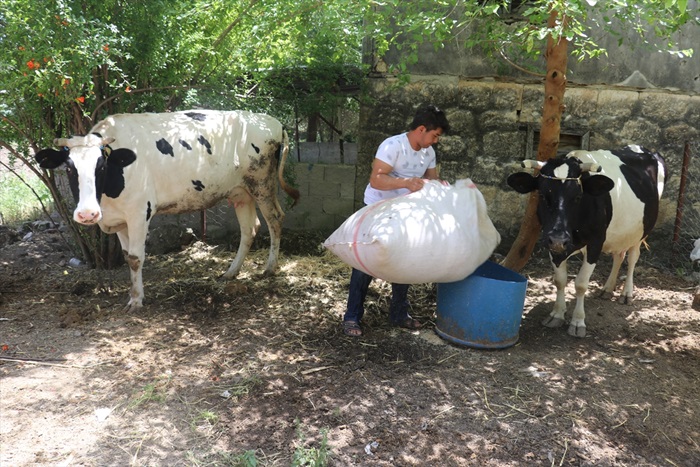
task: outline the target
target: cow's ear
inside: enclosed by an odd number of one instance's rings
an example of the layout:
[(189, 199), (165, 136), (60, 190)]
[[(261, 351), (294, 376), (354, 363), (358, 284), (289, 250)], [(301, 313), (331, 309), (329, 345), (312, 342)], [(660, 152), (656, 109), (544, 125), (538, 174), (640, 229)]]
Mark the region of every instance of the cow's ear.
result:
[(525, 172), (518, 172), (510, 175), (507, 179), (507, 184), (512, 188), (518, 192), (522, 194), (530, 193), (538, 188), (537, 179), (530, 174)]
[(55, 169), (66, 162), (69, 156), (69, 151), (65, 150), (61, 151), (58, 151), (52, 148), (48, 148), (40, 151), (34, 156), (40, 167), (46, 169)]
[(125, 148), (119, 148), (121, 149), (112, 150), (108, 157), (107, 156), (107, 161), (109, 164), (113, 164), (123, 168), (133, 163), (136, 159), (136, 154), (132, 150)]
[(603, 195), (607, 193), (613, 189), (614, 185), (614, 181), (608, 177), (603, 175), (594, 175), (589, 177), (582, 180), (583, 191), (588, 194), (592, 196), (598, 196)]

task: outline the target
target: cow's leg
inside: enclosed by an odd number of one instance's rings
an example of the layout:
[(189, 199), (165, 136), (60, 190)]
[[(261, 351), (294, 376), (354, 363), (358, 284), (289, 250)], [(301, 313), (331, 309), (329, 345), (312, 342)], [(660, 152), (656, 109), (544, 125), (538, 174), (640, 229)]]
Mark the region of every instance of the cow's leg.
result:
[(142, 276), (142, 269), (145, 258), (145, 242), (148, 225), (144, 226), (130, 226), (118, 232), (117, 235), (121, 244), (124, 256), (129, 268), (131, 281), (130, 298), (128, 303), (123, 310), (126, 312), (132, 312), (142, 308), (144, 295)]
[(274, 274), (278, 264), (280, 246), (284, 214), (273, 192), (270, 197), (263, 198), (258, 200), (258, 205), (263, 216), (267, 224), (270, 236), (270, 249), (267, 263), (265, 269), (265, 274)]
[[(599, 293), (599, 297), (605, 299), (611, 299), (615, 290), (620, 269), (626, 255), (625, 251), (612, 254), (613, 260), (612, 268), (607, 280), (603, 288)], [(631, 257), (628, 261), (628, 265), (631, 259)], [(639, 254), (639, 250), (637, 250), (637, 254)]]
[(248, 193), (241, 189), (235, 192), (229, 199), (234, 206), (237, 217), (240, 227), (240, 241), (237, 253), (228, 270), (221, 276), (226, 279), (231, 279), (236, 277), (240, 271), (246, 256), (251, 247), (258, 230), (261, 225), (257, 215), (255, 201)]
[(541, 323), (545, 326), (553, 328), (562, 326), (565, 322), (566, 302), (565, 291), (567, 280), (567, 261), (563, 261), (558, 267), (552, 263), (554, 271), (553, 277), (553, 281), (556, 287), (556, 297), (554, 307), (550, 315)]
[(585, 316), (584, 302), (586, 293), (588, 289), (591, 276), (595, 268), (596, 264), (592, 264), (588, 262), (584, 253), (584, 260), (575, 280), (575, 287), (576, 303), (568, 329), (568, 334), (575, 337), (585, 337), (586, 333)]
[(627, 262), (628, 263), (627, 270), (627, 275), (622, 293), (618, 301), (624, 304), (632, 304), (633, 300), (633, 279), (635, 266), (640, 256), (640, 243), (628, 249)]

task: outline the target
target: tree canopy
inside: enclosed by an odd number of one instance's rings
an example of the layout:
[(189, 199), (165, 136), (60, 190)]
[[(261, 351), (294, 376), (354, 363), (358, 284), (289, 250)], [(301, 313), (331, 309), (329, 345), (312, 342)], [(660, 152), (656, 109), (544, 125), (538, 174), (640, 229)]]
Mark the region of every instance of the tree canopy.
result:
[[(543, 54), (545, 38), (566, 38), (573, 56), (583, 59), (606, 54), (595, 40), (603, 34), (615, 35), (622, 44), (635, 34), (644, 43), (660, 47), (648, 38), (663, 37), (662, 48), (671, 53), (689, 56), (693, 51), (676, 49), (674, 36), (688, 21), (699, 24), (697, 6), (690, 10), (687, 0), (653, 0), (602, 2), (593, 0), (487, 1), (449, 0), (406, 2), (395, 0), (156, 0), (136, 3), (122, 0), (3, 0), (0, 10), (0, 113), (16, 124), (0, 126), (0, 142), (45, 143), (58, 134), (80, 131), (108, 113), (154, 111), (195, 105), (216, 108), (253, 108), (264, 111), (278, 105), (299, 106), (306, 112), (323, 105), (343, 78), (356, 82), (359, 75), (347, 71), (362, 69), (362, 39), (371, 39), (373, 51), (380, 55), (392, 46), (401, 50), (402, 60), (395, 66), (398, 73), (417, 60), (420, 45), (427, 42), (439, 48), (452, 39), (463, 42), (463, 46), (499, 57), (506, 56), (518, 61)], [(557, 10), (560, 21), (548, 26), (549, 12)]]

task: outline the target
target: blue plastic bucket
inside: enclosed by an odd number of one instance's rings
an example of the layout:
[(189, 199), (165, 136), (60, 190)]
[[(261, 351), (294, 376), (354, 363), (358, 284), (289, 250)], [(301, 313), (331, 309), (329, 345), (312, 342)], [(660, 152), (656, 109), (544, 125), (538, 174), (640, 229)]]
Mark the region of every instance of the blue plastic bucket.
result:
[(480, 266), (474, 273), (461, 281), (437, 284), (437, 320), (435, 330), (440, 337), (456, 344), (477, 348), (490, 349), (506, 348), (515, 344), (518, 339), (528, 280), (523, 276), (488, 260)]

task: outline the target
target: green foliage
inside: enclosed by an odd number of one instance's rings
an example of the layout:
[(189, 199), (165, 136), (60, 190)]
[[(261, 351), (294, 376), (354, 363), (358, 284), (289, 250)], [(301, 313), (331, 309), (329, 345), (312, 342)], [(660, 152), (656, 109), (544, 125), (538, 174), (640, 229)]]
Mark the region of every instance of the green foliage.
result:
[(27, 220), (36, 218), (41, 216), (42, 210), (42, 203), (48, 207), (51, 202), (51, 198), (50, 193), (47, 188), (39, 179), (34, 176), (26, 176), (21, 179), (17, 176), (9, 172), (4, 171), (0, 171), (0, 223), (15, 225)]
[(232, 467), (256, 467), (260, 464), (256, 456), (256, 452), (253, 450), (249, 450), (239, 455), (233, 456), (229, 456), (226, 460), (226, 465), (230, 465)]
[(145, 385), (128, 404), (128, 409), (133, 409), (152, 402), (161, 403), (166, 400), (166, 388), (170, 381), (170, 377), (160, 377), (155, 382)]
[[(466, 50), (480, 50), (486, 54), (500, 59), (504, 56), (512, 58), (534, 70), (542, 69), (538, 61), (545, 49), (544, 42), (550, 35), (555, 39), (562, 37), (569, 39), (571, 54), (581, 60), (604, 56), (607, 51), (596, 42), (608, 34), (619, 38), (619, 44), (638, 45), (684, 57), (691, 57), (693, 49), (677, 49), (678, 32), (684, 24), (700, 24), (698, 5), (691, 11), (686, 0), (652, 0), (607, 2), (595, 0), (538, 0), (523, 2), (512, 8), (513, 2), (506, 0), (489, 0), (476, 2), (461, 0), (443, 0), (432, 2), (403, 2), (399, 0), (387, 0), (379, 3), (367, 14), (367, 21), (379, 56), (392, 46), (401, 52), (401, 58), (394, 71), (404, 73), (409, 65), (416, 62), (423, 43), (431, 43), (437, 48), (452, 40)], [(552, 29), (546, 24), (552, 10), (558, 12), (558, 20)]]
[(298, 445), (293, 453), (291, 466), (296, 467), (306, 466), (313, 467), (325, 467), (329, 462), (331, 458), (331, 452), (328, 442), (326, 429), (321, 430), (322, 439), (319, 447), (305, 447), (305, 435), (302, 428), (301, 422), (295, 418), (296, 429), (298, 438)]

